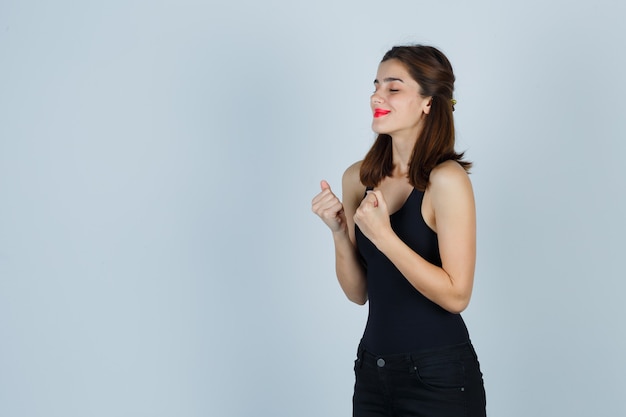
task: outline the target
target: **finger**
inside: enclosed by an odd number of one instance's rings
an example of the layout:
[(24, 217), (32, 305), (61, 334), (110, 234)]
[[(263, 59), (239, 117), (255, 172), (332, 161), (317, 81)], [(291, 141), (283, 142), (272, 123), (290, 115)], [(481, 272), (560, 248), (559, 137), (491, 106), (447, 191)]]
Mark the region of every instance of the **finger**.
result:
[(322, 204), (322, 205), (326, 204), (330, 202), (339, 202), (339, 199), (329, 190), (324, 190), (314, 197), (313, 202), (314, 206), (316, 204)]
[(324, 189), (312, 199), (312, 204), (314, 205), (323, 201), (335, 198), (337, 197), (331, 192), (329, 188), (326, 189)]
[(343, 209), (342, 203), (333, 195), (329, 193), (324, 193), (319, 195), (314, 199), (312, 207), (313, 211), (318, 215), (322, 215), (327, 212), (332, 211), (335, 213)]
[(386, 201), (381, 191), (377, 190), (373, 192), (374, 193), (377, 199), (378, 205), (379, 206), (384, 208), (387, 209), (387, 206)]
[[(368, 192), (367, 190), (367, 197), (374, 207), (378, 207), (378, 196), (376, 191), (369, 190)], [(379, 190), (378, 193), (380, 193)]]
[(320, 210), (323, 216), (323, 217), (332, 218), (336, 217), (342, 213), (343, 209), (343, 208), (342, 204), (337, 202), (337, 203), (324, 207)]
[(330, 190), (330, 186), (326, 180), (321, 180), (320, 185), (322, 190), (326, 190), (326, 189)]

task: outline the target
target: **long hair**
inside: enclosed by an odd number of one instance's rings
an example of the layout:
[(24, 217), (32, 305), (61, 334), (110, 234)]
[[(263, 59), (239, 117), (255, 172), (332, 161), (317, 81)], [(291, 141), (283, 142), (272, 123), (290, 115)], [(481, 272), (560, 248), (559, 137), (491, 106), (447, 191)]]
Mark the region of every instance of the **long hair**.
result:
[[(471, 167), (471, 162), (462, 160), (464, 154), (455, 152), (455, 135), (453, 115), (454, 108), (453, 95), (455, 77), (450, 62), (443, 53), (434, 47), (419, 45), (394, 47), (385, 54), (381, 62), (393, 59), (400, 61), (421, 88), (420, 95), (424, 97), (432, 97), (430, 113), (426, 115), (423, 128), (419, 134), (410, 158), (408, 177), (410, 184), (423, 192), (428, 186), (430, 173), (435, 166), (447, 160), (457, 161), (467, 172)], [(360, 180), (366, 187), (375, 187), (387, 176), (392, 174), (393, 167), (391, 137), (385, 134), (380, 134), (366, 155), (360, 169)]]

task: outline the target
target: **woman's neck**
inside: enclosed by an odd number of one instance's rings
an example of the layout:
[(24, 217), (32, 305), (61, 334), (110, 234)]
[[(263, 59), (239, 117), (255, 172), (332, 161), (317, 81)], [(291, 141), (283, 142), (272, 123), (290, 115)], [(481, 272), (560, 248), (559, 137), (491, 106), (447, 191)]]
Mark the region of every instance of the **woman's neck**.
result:
[(411, 138), (394, 136), (391, 138), (392, 142), (392, 157), (394, 169), (393, 170), (393, 176), (407, 176), (409, 169), (409, 165), (415, 144), (417, 140), (417, 134)]

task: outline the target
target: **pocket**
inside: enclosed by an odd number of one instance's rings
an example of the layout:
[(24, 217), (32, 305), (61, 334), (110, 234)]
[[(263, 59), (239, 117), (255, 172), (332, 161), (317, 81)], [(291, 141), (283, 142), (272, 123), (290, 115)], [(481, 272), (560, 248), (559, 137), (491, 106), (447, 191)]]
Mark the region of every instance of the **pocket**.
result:
[(459, 358), (451, 359), (443, 359), (441, 360), (428, 360), (414, 362), (414, 368), (416, 377), (421, 384), (433, 390), (440, 391), (464, 391), (466, 380), (465, 366)]

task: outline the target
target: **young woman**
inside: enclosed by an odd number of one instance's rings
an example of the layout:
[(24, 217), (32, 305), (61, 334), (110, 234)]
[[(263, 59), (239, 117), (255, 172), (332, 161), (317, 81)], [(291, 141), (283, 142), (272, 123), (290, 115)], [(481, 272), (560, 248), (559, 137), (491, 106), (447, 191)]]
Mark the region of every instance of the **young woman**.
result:
[(353, 415), (357, 417), (390, 416), (485, 416), (485, 396), (482, 374), (461, 313), (468, 306), (473, 286), (476, 250), (475, 206), (472, 188), (467, 172), (471, 164), (454, 151), (453, 91), (455, 78), (449, 60), (436, 48), (417, 45), (395, 47), (386, 53), (379, 66), (370, 103), (373, 116), (372, 129), (379, 135), (363, 161), (353, 164), (344, 172), (342, 201), (337, 198), (326, 181), (321, 181), (321, 192), (313, 199), (312, 209), (332, 231), (335, 247), (337, 276), (342, 289), (350, 300), (359, 304), (369, 303), (369, 316), (355, 363), (356, 380), (353, 401)]

